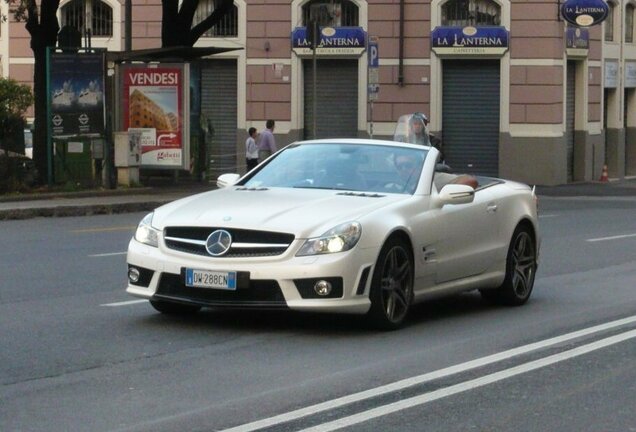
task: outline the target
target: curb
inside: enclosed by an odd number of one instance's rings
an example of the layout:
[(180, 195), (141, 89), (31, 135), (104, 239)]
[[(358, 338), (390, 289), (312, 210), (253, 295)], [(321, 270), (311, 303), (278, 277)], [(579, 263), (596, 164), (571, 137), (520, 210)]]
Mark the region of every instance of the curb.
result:
[(131, 212), (149, 211), (169, 202), (167, 201), (147, 201), (145, 202), (87, 205), (65, 206), (42, 208), (0, 210), (0, 220), (21, 220), (42, 217), (56, 217), (85, 216), (105, 214), (132, 213)]

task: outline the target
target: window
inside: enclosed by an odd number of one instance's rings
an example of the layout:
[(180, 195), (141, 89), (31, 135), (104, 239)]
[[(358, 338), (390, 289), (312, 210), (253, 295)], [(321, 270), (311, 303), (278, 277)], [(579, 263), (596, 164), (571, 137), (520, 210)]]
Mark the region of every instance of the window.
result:
[(625, 43), (634, 43), (634, 12), (635, 8), (633, 4), (629, 4), (626, 6), (625, 23)]
[(64, 6), (61, 11), (61, 18), (62, 26), (71, 26), (79, 30), (81, 34), (88, 30), (90, 31), (91, 35), (101, 37), (109, 37), (113, 35), (113, 16), (111, 7), (99, 0), (73, 0)]
[(612, 2), (608, 2), (608, 7), (609, 9), (607, 17), (604, 22), (604, 40), (609, 42), (614, 41), (614, 14), (615, 6)]
[(442, 25), (447, 26), (477, 26), (500, 25), (501, 21), (501, 9), (497, 4), (490, 0), (450, 0), (442, 6)]
[[(238, 37), (238, 8), (234, 5), (230, 12), (224, 16), (218, 24), (214, 26), (204, 33), (203, 37)], [(214, 12), (217, 0), (200, 0), (193, 21), (193, 26), (195, 26), (210, 16)]]
[(318, 25), (323, 27), (358, 26), (359, 19), (358, 16), (358, 7), (352, 2), (345, 0), (313, 0), (303, 5), (303, 25), (306, 27), (312, 18), (318, 20)]

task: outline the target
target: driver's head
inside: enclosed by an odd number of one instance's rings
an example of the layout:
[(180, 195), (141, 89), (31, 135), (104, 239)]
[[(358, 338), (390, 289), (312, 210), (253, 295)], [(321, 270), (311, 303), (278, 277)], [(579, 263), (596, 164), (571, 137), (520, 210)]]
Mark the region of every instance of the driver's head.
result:
[(410, 178), (413, 174), (417, 168), (417, 158), (411, 155), (403, 154), (395, 156), (395, 166), (401, 178), (406, 180)]

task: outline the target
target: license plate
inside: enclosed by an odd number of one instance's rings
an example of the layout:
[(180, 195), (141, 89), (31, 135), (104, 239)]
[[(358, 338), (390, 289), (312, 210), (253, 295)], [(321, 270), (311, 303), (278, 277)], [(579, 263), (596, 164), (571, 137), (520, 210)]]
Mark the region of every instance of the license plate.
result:
[(236, 290), (237, 284), (237, 276), (236, 272), (227, 272), (211, 271), (191, 269), (186, 269), (185, 285), (189, 287), (210, 288), (215, 289)]

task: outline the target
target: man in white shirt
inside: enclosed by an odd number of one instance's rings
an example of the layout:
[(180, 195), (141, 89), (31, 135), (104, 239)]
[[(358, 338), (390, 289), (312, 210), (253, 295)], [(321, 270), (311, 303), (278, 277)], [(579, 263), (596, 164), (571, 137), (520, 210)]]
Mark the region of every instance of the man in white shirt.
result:
[(249, 136), (245, 142), (246, 150), (246, 159), (247, 171), (249, 171), (258, 165), (259, 150), (256, 144), (256, 128), (250, 127), (248, 131)]

